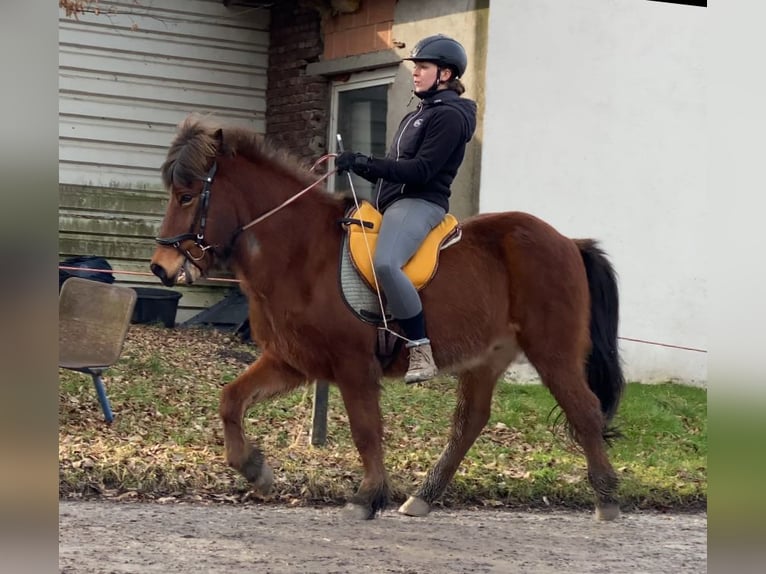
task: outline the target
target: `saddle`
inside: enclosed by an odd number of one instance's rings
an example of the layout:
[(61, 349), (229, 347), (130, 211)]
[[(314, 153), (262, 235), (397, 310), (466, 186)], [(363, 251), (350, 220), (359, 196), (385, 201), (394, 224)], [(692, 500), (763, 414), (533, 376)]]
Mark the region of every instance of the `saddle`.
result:
[[(353, 205), (341, 221), (348, 234), (348, 245), (350, 257), (353, 266), (366, 285), (374, 292), (376, 291), (372, 263), (383, 215), (369, 202), (363, 201), (358, 209)], [(458, 242), (463, 234), (458, 221), (453, 215), (448, 213), (441, 222), (426, 237), (421, 246), (402, 269), (419, 291), (431, 281), (437, 270), (439, 251)]]

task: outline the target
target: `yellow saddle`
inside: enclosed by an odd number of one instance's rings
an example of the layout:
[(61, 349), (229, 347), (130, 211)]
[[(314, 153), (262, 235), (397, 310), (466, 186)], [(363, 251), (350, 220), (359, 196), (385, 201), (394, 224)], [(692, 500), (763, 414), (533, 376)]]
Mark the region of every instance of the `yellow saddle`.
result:
[[(348, 234), (350, 258), (357, 271), (370, 288), (375, 292), (375, 282), (372, 263), (382, 218), (382, 214), (369, 202), (363, 201), (358, 210), (354, 207), (348, 212), (343, 222)], [(418, 290), (426, 286), (433, 277), (438, 266), (438, 257), (439, 251), (459, 241), (461, 237), (461, 229), (457, 219), (449, 212), (442, 221), (427, 236), (419, 249), (404, 266), (403, 270)]]

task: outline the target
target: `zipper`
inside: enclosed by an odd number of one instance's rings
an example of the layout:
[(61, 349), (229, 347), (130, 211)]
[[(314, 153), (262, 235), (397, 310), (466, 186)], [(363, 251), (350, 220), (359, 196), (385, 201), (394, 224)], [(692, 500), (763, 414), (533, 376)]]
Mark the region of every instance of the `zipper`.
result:
[[(398, 161), (400, 153), (400, 144), (404, 133), (411, 123), (423, 110), (423, 106), (421, 102), (419, 105), (416, 113), (410, 117), (399, 133), (396, 143), (396, 154), (395, 161)], [(382, 186), (382, 179), (378, 183), (378, 189), (376, 197), (376, 208), (379, 212), (379, 205), (380, 193)], [(403, 195), (406, 184), (402, 184), (399, 194)]]
[(379, 179), (378, 182), (377, 187), (378, 187), (376, 195), (376, 199), (375, 206), (377, 211), (380, 211), (379, 204), (379, 202), (380, 194), (382, 186), (382, 179)]

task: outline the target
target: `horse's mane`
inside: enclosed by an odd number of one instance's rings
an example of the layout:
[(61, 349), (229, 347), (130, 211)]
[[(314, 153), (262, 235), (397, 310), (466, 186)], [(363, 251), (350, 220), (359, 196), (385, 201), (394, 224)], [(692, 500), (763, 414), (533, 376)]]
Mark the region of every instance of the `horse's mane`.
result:
[(260, 134), (248, 128), (225, 125), (209, 116), (192, 114), (179, 124), (176, 135), (168, 151), (166, 159), (161, 168), (161, 175), (166, 189), (173, 185), (189, 188), (197, 180), (204, 179), (212, 163), (212, 159), (217, 156), (242, 156), (252, 161), (268, 163), (278, 170), (295, 177), (306, 184), (312, 182), (315, 177), (308, 170), (307, 166), (291, 154), (271, 144)]

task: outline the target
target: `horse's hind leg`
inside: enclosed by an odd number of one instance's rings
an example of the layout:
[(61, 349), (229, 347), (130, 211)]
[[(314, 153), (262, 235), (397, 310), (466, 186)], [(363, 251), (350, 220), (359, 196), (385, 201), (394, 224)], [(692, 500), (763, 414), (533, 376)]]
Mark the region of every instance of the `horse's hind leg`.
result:
[(226, 458), (229, 465), (236, 469), (252, 484), (255, 489), (263, 494), (267, 494), (273, 482), (272, 472), (262, 452), (247, 440), (243, 426), (243, 419), (246, 411), (251, 405), (294, 389), (306, 383), (306, 378), (274, 356), (266, 352), (234, 381), (226, 385), (222, 392), (219, 413), (223, 423)]
[(372, 519), (379, 510), (383, 510), (388, 504), (390, 492), (385, 469), (382, 443), (383, 437), (383, 430), (380, 406), (380, 386), (377, 380), (362, 381), (358, 377), (350, 379), (340, 378), (337, 382), (348, 416), (353, 440), (362, 460), (364, 471), (364, 476), (359, 488), (351, 500), (348, 508), (353, 518)]
[(399, 509), (400, 513), (412, 516), (424, 516), (428, 514), (432, 503), (442, 495), (466, 454), (486, 424), (490, 415), (492, 394), (497, 380), (502, 370), (482, 366), (460, 374), (452, 426), (448, 442), (435, 465), (430, 469), (423, 483), (415, 495), (410, 497)]
[(575, 440), (582, 446), (587, 461), (589, 481), (596, 494), (596, 518), (603, 520), (611, 520), (617, 518), (620, 513), (616, 495), (618, 479), (606, 452), (607, 445), (604, 438), (605, 422), (600, 406), (599, 400), (587, 385), (582, 364), (577, 360), (556, 362), (556, 364), (537, 364), (529, 357), (537, 369), (544, 384), (550, 391), (564, 412)]

